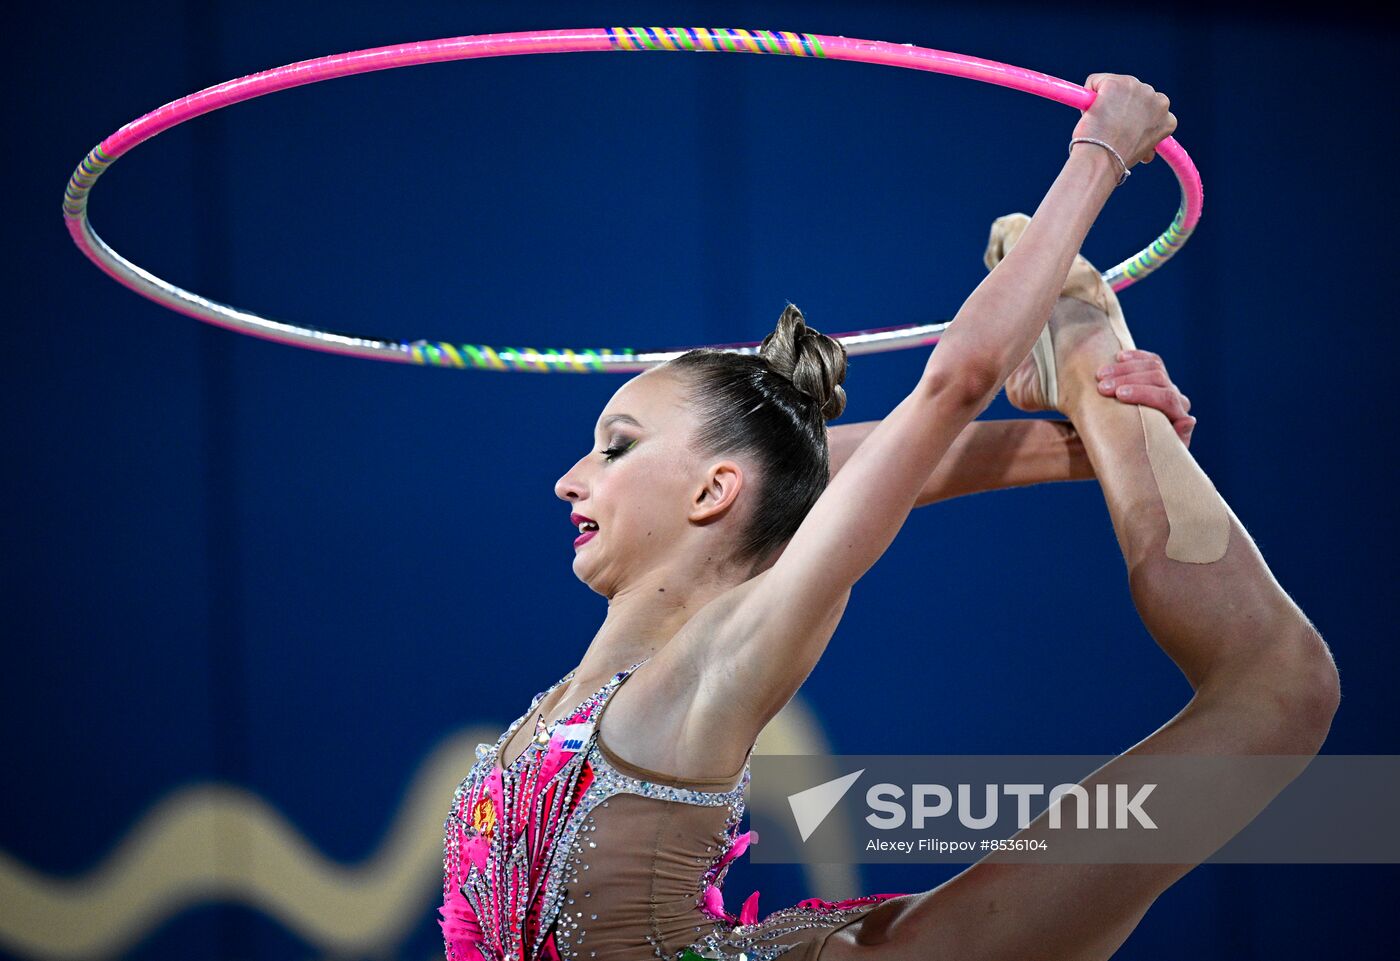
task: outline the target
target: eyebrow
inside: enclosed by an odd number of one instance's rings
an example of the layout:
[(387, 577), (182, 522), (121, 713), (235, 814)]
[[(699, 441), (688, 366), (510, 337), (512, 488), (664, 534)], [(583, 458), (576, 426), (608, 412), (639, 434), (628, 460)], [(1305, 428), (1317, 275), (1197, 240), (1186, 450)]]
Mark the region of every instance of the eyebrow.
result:
[(634, 418), (627, 414), (623, 413), (614, 414), (602, 419), (598, 426), (598, 430), (605, 430), (613, 424), (619, 422), (624, 422), (632, 425), (638, 428), (643, 428), (643, 425)]

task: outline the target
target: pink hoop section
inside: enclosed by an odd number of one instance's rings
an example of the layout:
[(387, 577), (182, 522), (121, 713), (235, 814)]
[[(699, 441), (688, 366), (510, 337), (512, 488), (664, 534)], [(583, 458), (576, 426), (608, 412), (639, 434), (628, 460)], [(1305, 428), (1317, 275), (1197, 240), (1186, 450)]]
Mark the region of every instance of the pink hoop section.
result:
[[(358, 357), (463, 369), (545, 372), (634, 372), (662, 363), (690, 348), (643, 351), (630, 349), (515, 348), (418, 340), (398, 341), (294, 325), (213, 301), (164, 281), (115, 253), (95, 232), (88, 219), (89, 194), (95, 181), (110, 165), (141, 142), (204, 113), (281, 90), (345, 76), (428, 63), (529, 54), (636, 51), (659, 51), (772, 54), (846, 60), (928, 71), (1012, 88), (1084, 110), (1096, 96), (1086, 88), (1042, 73), (966, 55), (903, 44), (781, 31), (752, 31), (738, 28), (614, 27), (475, 35), (379, 47), (302, 61), (218, 84), (164, 105), (121, 127), (95, 147), (74, 171), (64, 196), (64, 220), (75, 243), (98, 267), (125, 286), (173, 310), (217, 326), (290, 345)], [(1181, 204), (1170, 226), (1151, 245), (1103, 274), (1114, 290), (1124, 289), (1159, 268), (1183, 246), (1200, 218), (1204, 198), (1199, 174), (1185, 150), (1170, 136), (1156, 150), (1175, 174), (1181, 189)], [(947, 322), (867, 329), (834, 335), (852, 355), (935, 344)], [(744, 352), (757, 351), (757, 342), (722, 346)]]

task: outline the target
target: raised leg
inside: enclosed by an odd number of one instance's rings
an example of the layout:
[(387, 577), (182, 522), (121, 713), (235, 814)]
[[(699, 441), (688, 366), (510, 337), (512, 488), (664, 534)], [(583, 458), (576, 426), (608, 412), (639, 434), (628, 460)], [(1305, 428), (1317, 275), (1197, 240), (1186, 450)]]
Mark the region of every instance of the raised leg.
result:
[[(1148, 631), (1185, 675), (1194, 692), (1186, 706), (1167, 723), (1082, 783), (1112, 781), (1140, 755), (1314, 755), (1325, 739), (1339, 700), (1338, 676), (1329, 651), (1318, 632), (1278, 584), (1243, 526), (1223, 502), (1202, 502), (1202, 497), (1220, 497), (1203, 477), (1161, 412), (1128, 406), (1098, 392), (1094, 372), (1120, 349), (1103, 312), (1079, 300), (1060, 298), (1051, 321), (1059, 383), (1058, 404), (1078, 428), (1103, 489), (1126, 564), (1133, 599)], [(953, 961), (1108, 958), (1121, 945), (1159, 894), (1196, 864), (1022, 864), (982, 861), (934, 889), (887, 902), (857, 922), (833, 934), (822, 953), (823, 961), (863, 958)], [(1170, 559), (1167, 506), (1173, 497), (1229, 525), (1223, 555), (1206, 563)], [(1285, 777), (1263, 789), (1257, 780), (1248, 786), (1256, 795), (1218, 840), (1222, 844), (1287, 783)], [(1202, 805), (1236, 803), (1241, 786), (1224, 781), (1197, 787), (1191, 800)], [(1021, 833), (1045, 836), (1044, 814)], [(1183, 527), (1180, 509), (1170, 520)]]

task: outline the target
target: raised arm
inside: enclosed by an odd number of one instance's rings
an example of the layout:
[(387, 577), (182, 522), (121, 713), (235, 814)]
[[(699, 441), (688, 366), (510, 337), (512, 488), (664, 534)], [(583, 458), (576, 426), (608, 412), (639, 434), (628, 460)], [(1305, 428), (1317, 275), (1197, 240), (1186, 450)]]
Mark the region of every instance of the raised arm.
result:
[[(888, 548), (935, 468), (969, 423), (988, 406), (1016, 365), (1026, 356), (1049, 317), (1076, 253), (1118, 179), (1117, 160), (1098, 145), (1076, 145), (1018, 242), (964, 303), (910, 393), (872, 430), (832, 480), (772, 567), (716, 599), (716, 610), (703, 620), (707, 677), (717, 691), (761, 725), (787, 702), (815, 665), (830, 638), (853, 585)], [(1132, 78), (1094, 74), (1087, 84), (1099, 94), (1076, 126), (1076, 135), (1095, 137), (1114, 145), (1129, 166), (1151, 157), (1154, 147), (1176, 126), (1163, 97)], [(727, 684), (736, 663), (745, 665), (743, 685)]]

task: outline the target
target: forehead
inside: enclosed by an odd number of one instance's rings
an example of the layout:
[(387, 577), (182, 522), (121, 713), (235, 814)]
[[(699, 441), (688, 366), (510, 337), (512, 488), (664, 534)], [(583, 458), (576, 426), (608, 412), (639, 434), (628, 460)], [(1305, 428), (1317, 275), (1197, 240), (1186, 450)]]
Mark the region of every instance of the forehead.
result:
[(609, 420), (617, 415), (626, 415), (646, 429), (664, 429), (688, 423), (689, 415), (681, 382), (673, 373), (662, 369), (653, 369), (633, 377), (614, 393), (598, 418), (598, 425), (605, 428), (613, 424), (630, 425), (627, 419)]

